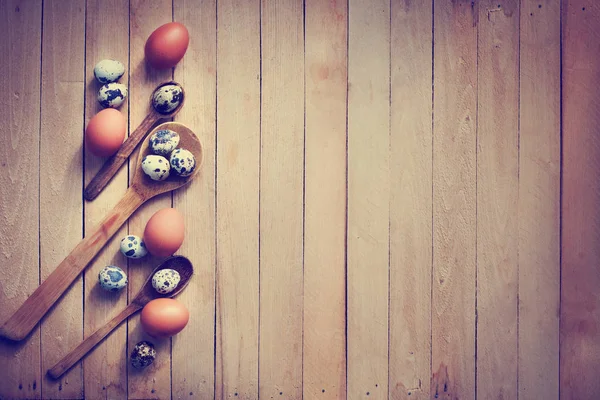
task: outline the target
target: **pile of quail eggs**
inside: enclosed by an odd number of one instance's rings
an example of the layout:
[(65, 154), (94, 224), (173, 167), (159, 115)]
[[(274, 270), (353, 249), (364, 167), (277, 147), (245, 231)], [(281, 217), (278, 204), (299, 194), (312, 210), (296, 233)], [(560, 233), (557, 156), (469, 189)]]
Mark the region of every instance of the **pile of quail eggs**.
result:
[(145, 156), (142, 161), (142, 169), (153, 181), (164, 181), (173, 173), (181, 177), (186, 177), (192, 174), (196, 167), (196, 161), (194, 155), (189, 151), (182, 148), (178, 148), (180, 138), (178, 133), (168, 129), (160, 129), (150, 136), (149, 143), (152, 154)]
[(117, 82), (125, 73), (125, 68), (123, 64), (117, 60), (105, 59), (97, 63), (94, 69), (94, 75), (96, 78), (102, 85), (98, 92), (97, 99), (100, 104), (105, 108), (119, 108), (124, 102), (128, 93), (127, 86)]

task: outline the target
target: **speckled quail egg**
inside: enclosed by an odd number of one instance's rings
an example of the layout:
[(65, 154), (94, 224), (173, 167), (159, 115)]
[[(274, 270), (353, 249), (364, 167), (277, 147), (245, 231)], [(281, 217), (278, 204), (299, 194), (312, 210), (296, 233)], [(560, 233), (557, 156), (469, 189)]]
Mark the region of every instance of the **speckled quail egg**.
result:
[(170, 159), (170, 163), (171, 167), (179, 176), (186, 177), (192, 174), (195, 168), (196, 164), (195, 158), (193, 154), (189, 151), (184, 149), (177, 149), (172, 152)]
[(168, 84), (163, 86), (159, 88), (154, 92), (153, 97), (152, 103), (155, 110), (161, 114), (168, 114), (174, 111), (179, 105), (183, 100), (183, 92), (181, 87), (177, 85), (172, 84)]
[(162, 294), (167, 294), (171, 292), (176, 289), (180, 281), (180, 274), (176, 270), (170, 269), (163, 269), (158, 271), (153, 275), (152, 280), (152, 285), (156, 291)]
[(108, 291), (114, 292), (118, 291), (122, 289), (126, 286), (128, 282), (126, 273), (120, 268), (116, 266), (109, 265), (103, 268), (99, 273), (99, 280), (100, 286), (104, 289)]
[(134, 368), (141, 369), (145, 368), (153, 363), (156, 357), (156, 351), (153, 344), (147, 341), (142, 341), (135, 345), (130, 356), (131, 364)]
[(127, 96), (128, 92), (127, 86), (123, 84), (117, 83), (109, 83), (102, 86), (99, 91), (97, 97), (98, 102), (105, 108), (117, 108), (121, 106), (124, 102)]
[(120, 251), (124, 256), (129, 258), (136, 259), (144, 257), (148, 252), (142, 239), (135, 235), (128, 235), (121, 240), (120, 245)]
[(104, 84), (118, 81), (123, 75), (125, 71), (124, 65), (120, 62), (116, 60), (108, 59), (104, 59), (97, 63), (94, 68), (94, 74), (96, 78), (99, 82)]
[(179, 134), (171, 130), (165, 129), (161, 129), (156, 132), (150, 137), (149, 141), (151, 149), (153, 153), (158, 155), (167, 156), (178, 146), (180, 139)]
[(158, 181), (162, 181), (168, 178), (170, 169), (169, 161), (164, 157), (157, 155), (146, 155), (142, 161), (142, 168), (145, 174), (149, 176), (153, 180)]

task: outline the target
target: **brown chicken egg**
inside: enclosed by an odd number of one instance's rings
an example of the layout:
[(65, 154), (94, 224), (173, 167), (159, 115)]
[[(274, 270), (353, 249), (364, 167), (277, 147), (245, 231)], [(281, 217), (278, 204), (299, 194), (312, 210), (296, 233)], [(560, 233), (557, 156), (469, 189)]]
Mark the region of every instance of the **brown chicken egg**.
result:
[(184, 219), (182, 214), (174, 208), (166, 208), (158, 211), (148, 220), (145, 228), (143, 240), (148, 251), (153, 255), (159, 257), (165, 257), (174, 254), (179, 248), (183, 242), (184, 238)]
[(126, 135), (127, 126), (125, 116), (119, 111), (111, 108), (107, 108), (97, 113), (89, 122), (86, 128), (85, 137), (86, 147), (95, 155), (101, 157), (107, 157), (112, 155), (119, 149), (123, 142)]
[(189, 320), (189, 312), (183, 304), (174, 299), (168, 298), (159, 298), (151, 301), (146, 304), (142, 310), (141, 315), (141, 323), (144, 330), (148, 335), (157, 338), (164, 338), (172, 336), (178, 333), (185, 328)]
[(189, 43), (189, 33), (187, 29), (183, 24), (176, 22), (171, 22), (163, 25), (154, 30), (148, 38), (145, 45), (145, 59), (151, 66), (157, 69), (167, 69), (175, 66), (184, 56)]

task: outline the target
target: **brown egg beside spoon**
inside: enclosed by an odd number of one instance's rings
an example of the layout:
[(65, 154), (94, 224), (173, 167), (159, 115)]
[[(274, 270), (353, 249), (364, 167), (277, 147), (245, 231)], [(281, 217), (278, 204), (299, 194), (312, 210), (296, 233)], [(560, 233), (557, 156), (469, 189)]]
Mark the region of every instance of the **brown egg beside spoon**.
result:
[[(117, 152), (107, 160), (84, 190), (84, 198), (89, 201), (94, 200), (106, 186), (126, 161), (140, 142), (144, 140), (152, 127), (161, 120), (171, 118), (179, 112), (185, 101), (185, 93), (182, 86), (176, 82), (172, 81), (162, 83), (155, 88), (150, 98), (150, 111), (140, 124), (129, 136), (123, 143)], [(156, 102), (155, 99), (161, 92), (162, 89), (168, 86), (175, 86), (179, 88), (180, 92), (176, 100), (177, 106), (173, 108), (166, 106), (166, 102)]]
[[(187, 285), (193, 274), (193, 267), (191, 262), (187, 258), (180, 256), (173, 256), (162, 262), (150, 275), (138, 293), (128, 306), (119, 313), (103, 326), (98, 329), (67, 354), (48, 371), (48, 375), (54, 379), (58, 379), (61, 376), (90, 351), (127, 318), (140, 310), (148, 303), (152, 300), (159, 298), (170, 298), (175, 296), (180, 293)], [(181, 278), (175, 290), (167, 294), (161, 294), (154, 289), (152, 283), (152, 278), (156, 272), (165, 269), (172, 269), (178, 272)]]

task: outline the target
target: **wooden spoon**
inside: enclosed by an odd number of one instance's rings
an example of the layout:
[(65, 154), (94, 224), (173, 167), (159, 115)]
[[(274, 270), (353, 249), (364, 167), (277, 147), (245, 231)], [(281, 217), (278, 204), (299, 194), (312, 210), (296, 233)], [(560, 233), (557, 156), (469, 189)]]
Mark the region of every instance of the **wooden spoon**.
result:
[[(84, 198), (89, 201), (94, 200), (106, 186), (138, 145), (147, 135), (150, 129), (159, 121), (163, 119), (168, 119), (174, 116), (179, 112), (183, 105), (185, 100), (185, 94), (183, 88), (177, 82), (171, 81), (162, 83), (156, 87), (150, 98), (150, 111), (134, 132), (133, 131), (123, 143), (116, 154), (107, 160), (84, 190)], [(169, 113), (164, 114), (155, 109), (153, 100), (154, 95), (159, 89), (166, 85), (175, 85), (181, 88), (182, 98), (177, 107)]]
[(196, 160), (196, 167), (193, 173), (187, 177), (178, 177), (173, 174), (164, 181), (152, 181), (142, 170), (141, 165), (143, 157), (150, 153), (149, 141), (144, 141), (140, 149), (133, 182), (117, 205), (99, 224), (90, 235), (83, 239), (37, 289), (31, 294), (20, 308), (0, 327), (0, 336), (12, 340), (22, 340), (27, 336), (40, 320), (108, 241), (118, 230), (127, 219), (147, 200), (157, 195), (177, 189), (187, 184), (198, 174), (202, 161), (203, 153), (201, 144), (195, 134), (183, 124), (171, 122), (158, 125), (154, 130), (167, 129), (175, 131), (180, 135), (179, 147), (189, 150), (194, 156)]
[[(128, 306), (108, 322), (93, 333), (72, 350), (48, 371), (48, 375), (53, 378), (57, 379), (68, 370), (107, 336), (111, 332), (127, 318), (141, 309), (149, 302), (157, 298), (166, 298), (173, 297), (179, 294), (187, 285), (193, 273), (193, 268), (191, 263), (187, 258), (180, 256), (174, 256), (167, 259), (158, 267), (153, 271), (144, 284), (142, 288)], [(181, 279), (177, 287), (173, 292), (166, 294), (160, 294), (152, 287), (152, 278), (155, 273), (163, 269), (172, 269), (178, 272)]]

